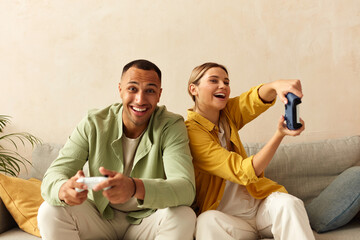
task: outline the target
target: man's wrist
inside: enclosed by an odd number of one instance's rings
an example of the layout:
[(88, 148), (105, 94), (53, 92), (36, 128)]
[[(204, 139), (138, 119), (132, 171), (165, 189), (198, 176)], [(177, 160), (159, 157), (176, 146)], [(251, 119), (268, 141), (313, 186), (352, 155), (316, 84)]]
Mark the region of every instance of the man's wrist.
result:
[(134, 179), (136, 186), (136, 192), (134, 196), (137, 200), (144, 200), (145, 196), (145, 189), (144, 184), (142, 180), (138, 178), (134, 178)]
[(132, 181), (134, 188), (134, 190), (131, 196), (131, 198), (134, 197), (137, 191), (137, 188), (135, 180), (131, 177), (129, 177)]

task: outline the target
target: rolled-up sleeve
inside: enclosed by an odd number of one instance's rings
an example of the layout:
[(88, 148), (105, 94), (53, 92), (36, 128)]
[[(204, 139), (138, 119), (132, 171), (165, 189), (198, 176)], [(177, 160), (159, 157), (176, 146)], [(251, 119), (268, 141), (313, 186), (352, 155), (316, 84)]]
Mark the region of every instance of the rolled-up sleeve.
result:
[(233, 123), (235, 123), (237, 130), (241, 129), (245, 125), (253, 120), (257, 117), (262, 113), (275, 104), (276, 99), (270, 103), (264, 103), (259, 96), (258, 91), (263, 84), (257, 86), (252, 88), (248, 91), (243, 93), (239, 96), (234, 98), (229, 99), (225, 110)]
[(60, 151), (58, 156), (51, 165), (46, 172), (43, 179), (41, 187), (41, 194), (45, 201), (52, 205), (64, 205), (64, 203), (59, 199), (58, 194), (61, 187), (68, 179), (75, 175), (78, 170), (82, 169), (88, 157), (88, 145), (87, 137), (89, 129), (87, 121), (85, 117), (78, 125), (69, 138), (62, 149)]
[(182, 205), (186, 205), (190, 206), (193, 202), (196, 194), (195, 187), (195, 182), (194, 169), (192, 163), (192, 157), (190, 152), (189, 143), (186, 127), (182, 119), (178, 118), (175, 122), (169, 124), (163, 131), (161, 135), (161, 147), (163, 167), (166, 179), (142, 179), (146, 192), (144, 201), (141, 201), (141, 207), (148, 208), (162, 208)]

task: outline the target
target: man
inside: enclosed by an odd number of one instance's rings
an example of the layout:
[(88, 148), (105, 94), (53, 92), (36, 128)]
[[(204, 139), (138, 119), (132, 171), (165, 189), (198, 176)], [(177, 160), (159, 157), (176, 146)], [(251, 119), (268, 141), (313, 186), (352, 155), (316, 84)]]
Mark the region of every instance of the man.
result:
[[(187, 131), (182, 116), (167, 111), (164, 106), (157, 106), (161, 95), (161, 71), (156, 65), (146, 60), (136, 60), (127, 64), (123, 69), (119, 89), (122, 104), (114, 104), (102, 110), (91, 111), (78, 125), (55, 160), (45, 174), (42, 185), (42, 195), (45, 201), (40, 207), (38, 215), (38, 225), (43, 239), (189, 239), (193, 239), (196, 217), (190, 207), (195, 197), (194, 173), (191, 154), (188, 145)], [(89, 176), (107, 176), (108, 178), (97, 185), (90, 191), (85, 184), (75, 181), (84, 176), (82, 169), (87, 161), (89, 165)], [(74, 188), (85, 189), (81, 193)]]

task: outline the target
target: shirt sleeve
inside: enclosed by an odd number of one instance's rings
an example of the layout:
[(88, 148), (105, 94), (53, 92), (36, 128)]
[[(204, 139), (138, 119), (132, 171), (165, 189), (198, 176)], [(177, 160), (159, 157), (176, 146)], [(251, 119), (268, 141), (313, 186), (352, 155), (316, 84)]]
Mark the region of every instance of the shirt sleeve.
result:
[(188, 125), (188, 131), (189, 135), (191, 152), (194, 159), (194, 166), (201, 171), (203, 171), (241, 185), (247, 185), (258, 181), (258, 177), (256, 175), (252, 164), (253, 156), (244, 158), (243, 156), (235, 152), (229, 151), (221, 146), (217, 137), (200, 125), (194, 122)]
[(195, 188), (195, 182), (194, 169), (192, 163), (192, 157), (190, 151), (188, 137), (186, 127), (181, 117), (176, 122), (169, 124), (162, 133), (161, 149), (162, 153), (163, 167), (166, 175), (166, 179), (142, 179), (145, 187), (145, 197), (144, 201), (139, 201), (141, 207), (146, 208), (162, 208), (182, 205), (186, 205), (190, 206), (193, 202), (196, 193)]
[(252, 88), (248, 91), (241, 94), (240, 96), (230, 99), (229, 100), (225, 109), (226, 113), (230, 117), (232, 122), (235, 123), (236, 127), (238, 130), (248, 123), (253, 120), (257, 117), (262, 113), (275, 104), (276, 98), (270, 103), (264, 103), (259, 96), (258, 91), (263, 84), (257, 86)]
[(41, 192), (43, 197), (45, 201), (52, 205), (64, 205), (65, 203), (60, 200), (58, 196), (59, 191), (61, 186), (69, 179), (76, 174), (78, 170), (82, 169), (88, 157), (88, 143), (87, 136), (90, 128), (88, 122), (86, 118), (81, 121), (77, 127), (73, 132), (62, 149), (60, 151), (58, 156), (51, 165), (46, 172), (43, 179), (41, 187)]

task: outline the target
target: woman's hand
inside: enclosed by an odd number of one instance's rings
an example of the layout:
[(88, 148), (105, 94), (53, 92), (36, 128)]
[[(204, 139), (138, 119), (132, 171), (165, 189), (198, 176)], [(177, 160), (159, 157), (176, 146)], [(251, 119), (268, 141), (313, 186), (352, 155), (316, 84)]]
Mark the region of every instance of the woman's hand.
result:
[(300, 121), (302, 125), (302, 127), (296, 130), (291, 130), (287, 128), (285, 121), (284, 116), (281, 116), (278, 122), (277, 134), (278, 134), (283, 137), (287, 135), (290, 136), (296, 136), (300, 135), (303, 130), (304, 132), (305, 126), (305, 125), (304, 121), (300, 118)]
[(278, 96), (281, 101), (285, 104), (287, 104), (287, 101), (286, 94), (290, 92), (301, 98), (303, 97), (302, 89), (301, 85), (301, 81), (299, 80), (287, 79), (289, 80), (278, 80), (262, 85), (259, 89), (259, 97), (265, 102), (271, 102), (275, 99), (276, 95)]
[(301, 82), (300, 80), (278, 80), (274, 82), (274, 89), (276, 92), (276, 93), (280, 99), (284, 104), (287, 104), (288, 101), (286, 97), (286, 94), (290, 92), (294, 94), (300, 98), (304, 97), (303, 96)]

